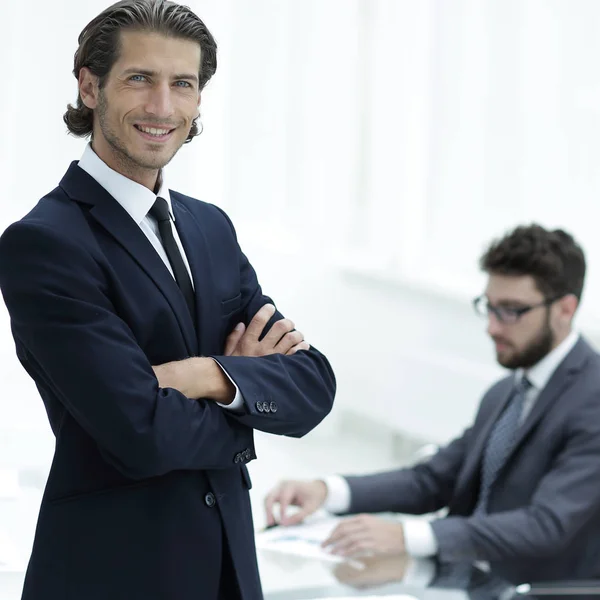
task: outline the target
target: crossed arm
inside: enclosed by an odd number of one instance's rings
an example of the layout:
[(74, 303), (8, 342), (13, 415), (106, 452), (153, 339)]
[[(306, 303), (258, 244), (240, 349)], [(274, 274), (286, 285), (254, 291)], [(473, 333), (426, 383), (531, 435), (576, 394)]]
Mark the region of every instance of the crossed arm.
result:
[[(105, 270), (88, 249), (33, 218), (8, 227), (0, 240), (0, 285), (10, 316), (19, 359), (53, 409), (52, 416), (60, 421), (67, 412), (96, 443), (106, 461), (130, 478), (139, 479), (164, 474), (172, 470), (229, 468), (240, 448), (253, 448), (253, 428), (288, 435), (302, 435), (314, 427), (331, 409), (336, 382), (325, 358), (313, 349), (290, 356), (275, 354), (259, 357), (238, 355), (254, 345), (253, 336), (260, 322), (230, 348), (231, 355), (217, 358), (242, 391), (245, 398), (266, 398), (276, 389), (281, 407), (276, 415), (233, 414), (211, 401), (231, 398), (230, 383), (212, 358), (201, 357), (153, 368), (127, 323), (120, 318), (108, 290)], [(240, 266), (245, 313), (252, 317), (267, 303), (249, 263), (243, 256)], [(276, 328), (266, 345), (280, 331)]]
[[(304, 340), (304, 335), (295, 329), (294, 323), (288, 319), (281, 319), (275, 322), (262, 339), (260, 339), (267, 324), (275, 314), (275, 307), (271, 304), (266, 304), (256, 314), (246, 329), (245, 323), (239, 323), (226, 340), (224, 356), (239, 356), (256, 357), (274, 354), (292, 355), (301, 350), (307, 350), (311, 347)], [(235, 394), (235, 387), (214, 359), (207, 357), (195, 357), (180, 361), (174, 361), (153, 367), (161, 388), (174, 388), (191, 399), (207, 398), (226, 405), (231, 403)]]

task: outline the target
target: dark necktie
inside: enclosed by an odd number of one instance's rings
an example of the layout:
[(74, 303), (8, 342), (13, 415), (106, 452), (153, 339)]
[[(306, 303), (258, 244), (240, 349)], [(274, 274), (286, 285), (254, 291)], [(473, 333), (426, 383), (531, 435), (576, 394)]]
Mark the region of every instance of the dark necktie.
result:
[(527, 392), (532, 386), (531, 382), (524, 376), (516, 385), (513, 395), (506, 408), (493, 427), (486, 445), (482, 463), (480, 493), (475, 513), (487, 513), (487, 506), (491, 489), (500, 471), (509, 456), (517, 437), (520, 419), (522, 414), (524, 401)]
[(178, 246), (174, 237), (168, 205), (167, 201), (158, 196), (149, 213), (157, 222), (161, 239), (176, 280), (183, 294), (192, 317), (195, 323), (195, 295), (191, 280), (183, 258)]

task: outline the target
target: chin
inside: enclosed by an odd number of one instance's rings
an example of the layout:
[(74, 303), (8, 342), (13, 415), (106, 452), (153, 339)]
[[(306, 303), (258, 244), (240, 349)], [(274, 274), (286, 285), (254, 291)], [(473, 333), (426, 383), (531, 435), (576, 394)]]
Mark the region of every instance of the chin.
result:
[(505, 354), (498, 354), (497, 352), (496, 357), (497, 361), (502, 367), (509, 368), (513, 368), (512, 366), (512, 362), (514, 358), (513, 356)]
[(159, 152), (149, 151), (141, 152), (134, 156), (135, 160), (140, 167), (147, 169), (161, 169), (167, 165), (173, 157), (175, 153), (163, 147)]

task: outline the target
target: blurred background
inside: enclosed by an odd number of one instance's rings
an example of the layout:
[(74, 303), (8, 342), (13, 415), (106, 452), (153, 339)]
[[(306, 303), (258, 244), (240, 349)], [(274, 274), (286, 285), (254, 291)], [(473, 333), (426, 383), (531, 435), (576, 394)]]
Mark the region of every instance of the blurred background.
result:
[[(469, 424), (484, 389), (500, 375), (484, 325), (472, 310), (471, 301), (485, 285), (476, 262), (489, 241), (522, 222), (565, 228), (582, 243), (590, 266), (577, 326), (596, 347), (600, 341), (600, 111), (600, 3), (593, 0), (192, 0), (186, 3), (204, 20), (219, 44), (219, 67), (202, 96), (203, 135), (184, 147), (168, 169), (172, 188), (224, 208), (233, 219), (243, 248), (256, 269), (264, 289), (310, 341), (330, 358), (338, 379), (337, 403), (329, 419), (302, 441), (257, 436), (258, 460), (249, 465), (256, 484), (251, 492), (257, 526), (263, 525), (262, 496), (280, 477), (369, 471), (401, 462), (424, 444), (446, 442)], [(68, 103), (76, 100), (76, 81), (71, 72), (78, 33), (108, 4), (106, 0), (2, 2), (0, 52), (2, 134), (0, 138), (0, 231), (24, 214), (59, 181), (71, 161), (80, 159), (86, 142), (68, 136), (61, 117)], [(3, 305), (0, 309), (0, 511), (0, 540), (14, 539), (26, 560), (53, 444), (42, 401), (15, 357), (8, 317)]]

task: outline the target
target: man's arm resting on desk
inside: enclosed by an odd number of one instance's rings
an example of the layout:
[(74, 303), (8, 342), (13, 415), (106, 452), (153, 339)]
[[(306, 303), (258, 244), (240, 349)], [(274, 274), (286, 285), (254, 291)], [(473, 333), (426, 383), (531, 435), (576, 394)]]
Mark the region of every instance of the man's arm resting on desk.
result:
[[(434, 556), (437, 552), (437, 543), (430, 524), (426, 521), (415, 519), (407, 519), (402, 522), (405, 551), (411, 558), (407, 561), (405, 570), (402, 577), (404, 583), (418, 587), (427, 587), (435, 577), (437, 567), (435, 562), (427, 558)], [(332, 513), (347, 513), (351, 503), (351, 492), (350, 487), (344, 477), (337, 475), (325, 477), (324, 481), (327, 487), (327, 495), (323, 508)]]
[(540, 558), (557, 555), (569, 545), (575, 535), (579, 534), (596, 515), (600, 504), (600, 460), (600, 406), (596, 394), (592, 394), (588, 402), (569, 415), (570, 422), (564, 426), (569, 431), (563, 451), (555, 457), (552, 468), (542, 479), (529, 505), (518, 509), (471, 517), (449, 517), (433, 522), (432, 526), (439, 544), (439, 556), (444, 562), (471, 561), (479, 560), (493, 562), (518, 558)]
[[(431, 526), (427, 521), (419, 519), (406, 519), (401, 522), (403, 542), (403, 550), (415, 558), (424, 558), (434, 556), (437, 552), (437, 542)], [(324, 479), (327, 489), (327, 496), (322, 507), (329, 512), (342, 514), (347, 513), (351, 505), (351, 489), (344, 477), (337, 475), (332, 475)], [(398, 523), (391, 522), (375, 517), (365, 520), (363, 536), (368, 536), (374, 527), (388, 527), (392, 529), (397, 527)], [(372, 551), (379, 552), (384, 549), (375, 547)], [(352, 534), (357, 535), (356, 528), (352, 528)]]

